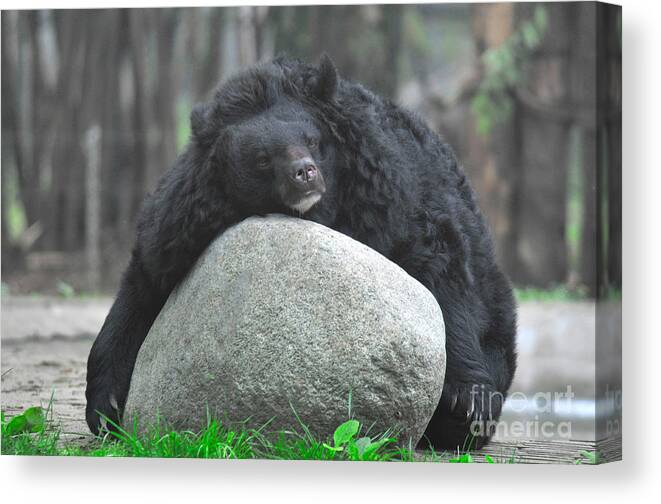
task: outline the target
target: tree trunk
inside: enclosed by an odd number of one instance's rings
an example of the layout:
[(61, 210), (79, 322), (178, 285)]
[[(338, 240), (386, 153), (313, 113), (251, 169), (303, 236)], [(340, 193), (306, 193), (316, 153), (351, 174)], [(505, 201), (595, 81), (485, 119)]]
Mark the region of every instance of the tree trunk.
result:
[(239, 58), (239, 64), (244, 67), (257, 63), (258, 57), (256, 15), (256, 7), (243, 6), (238, 8), (239, 12), (238, 46)]
[(10, 25), (14, 20), (10, 20), (10, 12), (1, 12), (1, 44), (2, 88), (1, 145), (2, 167), (0, 171), (1, 179), (1, 192), (0, 211), (2, 247), (1, 251), (2, 273), (3, 277), (18, 265), (16, 260), (18, 256), (16, 248), (10, 239), (8, 220), (10, 203), (8, 195), (9, 172), (15, 175), (17, 166), (22, 164), (20, 148), (19, 147), (15, 87), (16, 63), (10, 52)]
[(156, 14), (155, 20), (158, 55), (156, 72), (157, 79), (152, 98), (153, 121), (148, 127), (147, 133), (152, 141), (152, 148), (149, 153), (151, 159), (147, 166), (151, 169), (146, 173), (146, 188), (145, 193), (154, 190), (158, 180), (162, 174), (174, 161), (176, 154), (176, 125), (175, 114), (176, 106), (175, 90), (173, 86), (175, 80), (173, 60), (174, 48), (174, 34), (178, 21), (178, 14), (176, 9), (160, 9), (151, 11)]
[(101, 200), (100, 187), (100, 157), (101, 128), (95, 123), (86, 133), (83, 142), (86, 159), (85, 182), (85, 240), (87, 276), (87, 288), (92, 292), (98, 291), (100, 284), (100, 272), (101, 266), (100, 243), (101, 218), (100, 207)]
[(572, 30), (573, 34), (571, 60), (572, 68), (571, 77), (572, 93), (577, 127), (580, 128), (582, 140), (582, 179), (583, 212), (580, 253), (580, 261), (578, 267), (578, 283), (587, 287), (590, 296), (596, 296), (597, 246), (597, 151), (598, 147), (596, 118), (597, 114), (597, 60), (596, 53), (597, 49), (596, 4), (587, 2), (575, 5), (576, 16), (572, 18), (573, 25)]
[(317, 58), (324, 52), (329, 54), (344, 77), (361, 82), (369, 88), (389, 98), (394, 98), (399, 84), (399, 72), (398, 57), (400, 49), (403, 7), (399, 5), (381, 6), (377, 5), (347, 6), (321, 6), (310, 8), (307, 29), (309, 38), (314, 41), (308, 58)]
[(209, 94), (218, 84), (219, 79), (222, 74), (221, 47), (221, 41), (226, 15), (226, 11), (222, 8), (213, 8), (208, 16), (208, 37), (206, 50), (202, 59), (202, 63), (196, 70), (194, 77), (194, 87), (193, 100), (196, 101), (209, 98)]
[(599, 258), (598, 281), (600, 295), (606, 296), (610, 287), (621, 289), (622, 285), (622, 112), (621, 108), (622, 92), (621, 19), (622, 13), (621, 8), (611, 5), (598, 5), (597, 10), (599, 60), (597, 66), (599, 78), (598, 97), (598, 113), (597, 118), (599, 131), (598, 160), (599, 177), (598, 230)]
[[(517, 215), (517, 253), (520, 265), (512, 274), (514, 281), (526, 285), (547, 286), (565, 281), (567, 273), (567, 248), (565, 240), (565, 226), (567, 183), (568, 135), (571, 122), (571, 106), (568, 79), (570, 63), (571, 20), (574, 15), (575, 4), (549, 3), (545, 5), (548, 18), (548, 29), (538, 49), (523, 68), (527, 84), (519, 89), (519, 141), (521, 146), (520, 159), (521, 166)], [(535, 4), (517, 4), (517, 9), (522, 16), (530, 18), (535, 8)]]
[[(509, 274), (514, 273), (518, 265), (516, 249), (517, 234), (516, 219), (518, 210), (516, 185), (520, 174), (519, 148), (516, 110), (508, 119), (497, 125), (488, 136), (480, 135), (477, 131), (476, 122), (466, 102), (464, 115), (466, 119), (461, 137), (466, 139), (467, 145), (462, 149), (467, 155), (463, 161), (464, 167), (479, 197), (480, 206), (488, 220), (496, 245), (496, 252), (500, 263)], [(472, 8), (473, 31), (479, 55), (489, 49), (498, 47), (511, 36), (514, 28), (514, 5), (509, 3), (497, 3), (495, 4), (475, 4)], [(481, 74), (481, 67), (476, 73)]]

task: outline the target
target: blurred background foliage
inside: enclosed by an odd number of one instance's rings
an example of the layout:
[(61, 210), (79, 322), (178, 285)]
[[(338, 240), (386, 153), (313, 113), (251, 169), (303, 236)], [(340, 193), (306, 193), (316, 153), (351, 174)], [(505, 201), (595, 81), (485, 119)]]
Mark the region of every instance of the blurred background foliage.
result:
[(189, 135), (188, 114), (193, 103), (208, 98), (218, 83), (241, 68), (283, 52), (314, 62), (323, 51), (331, 54), (343, 76), (360, 82), (417, 112), (452, 145), (471, 180), (493, 232), (500, 261), (517, 286), (586, 296), (611, 295), (621, 287), (621, 43), (619, 14), (590, 3), (456, 4), (17, 11), (2, 11), (2, 291), (60, 293), (113, 291), (128, 259), (139, 203), (186, 143)]

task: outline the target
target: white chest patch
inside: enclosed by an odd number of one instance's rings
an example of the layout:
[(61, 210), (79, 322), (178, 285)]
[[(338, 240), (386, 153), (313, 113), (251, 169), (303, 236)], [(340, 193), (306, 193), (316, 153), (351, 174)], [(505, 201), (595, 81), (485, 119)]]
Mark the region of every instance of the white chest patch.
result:
[(295, 204), (290, 205), (291, 208), (300, 212), (305, 213), (321, 199), (321, 195), (319, 193), (315, 193), (304, 197)]

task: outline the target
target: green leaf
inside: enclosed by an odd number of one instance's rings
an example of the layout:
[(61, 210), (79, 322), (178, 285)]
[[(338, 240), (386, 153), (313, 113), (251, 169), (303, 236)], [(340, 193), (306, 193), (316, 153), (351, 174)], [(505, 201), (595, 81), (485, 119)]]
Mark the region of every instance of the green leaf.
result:
[(531, 23), (525, 23), (522, 28), (523, 39), (526, 46), (531, 49), (537, 47), (540, 41), (540, 36), (534, 25)]
[(334, 433), (334, 444), (336, 448), (344, 445), (350, 441), (358, 432), (360, 427), (360, 423), (356, 419), (351, 419), (338, 426)]
[(347, 445), (346, 447), (346, 451), (347, 457), (349, 460), (360, 461), (358, 460), (363, 460), (361, 454), (360, 456), (359, 450), (354, 441), (350, 441)]
[(544, 32), (548, 25), (548, 21), (547, 12), (545, 8), (540, 6), (535, 9), (533, 20), (536, 26), (540, 32)]
[(26, 410), (23, 414), (26, 418), (29, 424), (41, 428), (44, 426), (45, 420), (45, 414), (44, 410), (40, 407), (31, 407)]
[(323, 443), (323, 447), (329, 450), (334, 452), (338, 452), (343, 451), (343, 448), (341, 447), (333, 447), (327, 444), (328, 443)]
[(584, 450), (579, 453), (584, 457), (584, 459), (588, 461), (591, 464), (597, 464), (598, 462), (598, 452), (592, 452)]
[(26, 418), (22, 415), (17, 415), (11, 419), (7, 425), (6, 430), (7, 435), (14, 435), (25, 431), (27, 424)]
[(485, 460), (490, 464), (494, 464), (495, 462), (493, 458), (490, 455), (486, 454), (485, 456)]
[(354, 443), (357, 449), (358, 453), (359, 456), (362, 457), (368, 447), (372, 444), (371, 442), (371, 438), (369, 437), (364, 437), (357, 439)]
[(28, 432), (39, 432), (44, 430), (45, 424), (45, 415), (43, 409), (40, 407), (30, 407), (21, 414), (14, 417), (10, 420), (6, 427), (6, 433), (9, 435), (13, 435)]
[(380, 448), (389, 443), (395, 441), (394, 438), (383, 438), (379, 440), (371, 443), (365, 448), (363, 455), (366, 459), (367, 458), (375, 454)]

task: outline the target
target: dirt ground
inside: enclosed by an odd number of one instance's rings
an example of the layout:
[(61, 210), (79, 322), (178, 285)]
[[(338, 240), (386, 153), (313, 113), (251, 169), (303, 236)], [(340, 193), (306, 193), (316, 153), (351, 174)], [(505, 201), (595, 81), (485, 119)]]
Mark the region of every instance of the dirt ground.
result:
[[(84, 419), (85, 400), (84, 396), (86, 359), (93, 341), (111, 305), (111, 299), (69, 300), (52, 298), (3, 297), (1, 307), (1, 406), (6, 415), (11, 416), (31, 406), (48, 405), (52, 396), (54, 417), (62, 422), (62, 427), (68, 438), (84, 441), (89, 435)], [(540, 391), (564, 390), (567, 384), (571, 384), (576, 395), (593, 401), (592, 391), (595, 372), (594, 338), (595, 328), (595, 303), (525, 303), (519, 310), (519, 366), (512, 390), (530, 394)], [(585, 419), (573, 418), (578, 430), (572, 437), (576, 439), (589, 439), (594, 424)], [(503, 419), (514, 419), (527, 414), (504, 411)]]
[(10, 417), (28, 407), (38, 405), (47, 406), (52, 397), (54, 418), (60, 421), (67, 438), (84, 440), (90, 435), (84, 419), (86, 362), (91, 345), (103, 322), (111, 303), (109, 299), (95, 300), (71, 300), (16, 298), (2, 299), (1, 330), (2, 410)]

